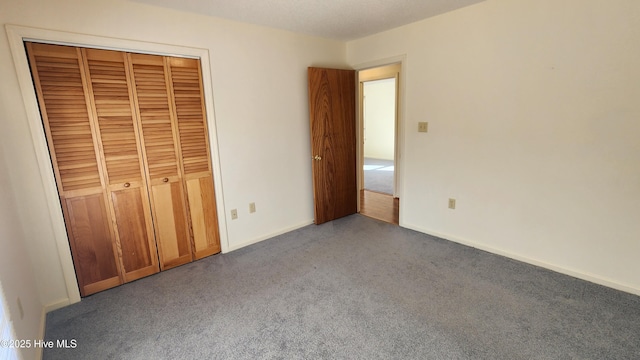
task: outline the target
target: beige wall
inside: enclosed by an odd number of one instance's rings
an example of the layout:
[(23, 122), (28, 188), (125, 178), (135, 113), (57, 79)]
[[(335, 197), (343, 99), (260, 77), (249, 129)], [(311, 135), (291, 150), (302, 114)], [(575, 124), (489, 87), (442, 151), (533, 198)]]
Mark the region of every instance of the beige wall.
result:
[[(5, 157), (11, 156), (0, 142), (0, 189), (4, 189), (0, 193), (0, 284), (5, 293), (8, 310), (7, 314), (14, 327), (16, 339), (33, 339), (41, 336), (39, 331), (44, 320), (43, 306), (38, 295), (32, 264), (24, 242), (25, 236), (20, 224), (20, 220), (16, 212), (17, 204), (11, 191), (5, 191), (12, 186), (9, 179), (9, 171), (6, 166)], [(36, 357), (36, 349), (19, 349), (24, 359), (32, 359)], [(21, 314), (18, 298), (22, 306), (23, 314)]]
[[(347, 46), (347, 59), (353, 66), (405, 54), (405, 103), (403, 156), (404, 166), (401, 199), (401, 225), (541, 265), (624, 290), (640, 294), (640, 220), (640, 65), (640, 2), (635, 0), (489, 0), (482, 3), (373, 36), (349, 42)], [(429, 121), (429, 134), (416, 133), (418, 121)], [(447, 198), (457, 198), (457, 209), (447, 209)]]
[[(219, 220), (226, 222), (228, 251), (291, 229), (311, 223), (313, 218), (306, 71), (307, 66), (345, 66), (345, 43), (323, 39), (119, 0), (108, 1), (86, 0), (3, 0), (0, 4), (0, 25), (8, 24), (116, 39), (165, 44), (205, 49), (209, 54), (212, 89), (215, 112), (215, 119), (223, 192), (216, 195), (225, 208)], [(7, 296), (12, 303), (17, 296), (32, 296), (33, 288), (37, 289), (36, 307), (43, 305), (50, 309), (67, 304), (72, 296), (65, 285), (65, 268), (74, 274), (70, 261), (61, 260), (53, 234), (60, 225), (51, 219), (50, 206), (59, 210), (59, 204), (47, 202), (47, 184), (43, 183), (29, 123), (7, 37), (3, 35), (0, 39), (0, 139), (6, 160), (0, 166), (3, 175), (0, 191), (10, 202), (2, 202), (2, 220), (8, 224), (2, 239), (18, 243), (27, 250), (17, 252), (15, 272), (25, 283), (22, 288), (7, 287)], [(238, 209), (239, 220), (227, 221), (225, 216), (233, 208)], [(249, 202), (256, 202), (257, 213), (249, 215)], [(24, 271), (26, 264), (33, 264), (31, 274)], [(63, 243), (61, 251), (69, 254), (68, 245)], [(30, 337), (37, 336), (36, 329), (30, 328)], [(45, 139), (36, 135), (36, 143)]]

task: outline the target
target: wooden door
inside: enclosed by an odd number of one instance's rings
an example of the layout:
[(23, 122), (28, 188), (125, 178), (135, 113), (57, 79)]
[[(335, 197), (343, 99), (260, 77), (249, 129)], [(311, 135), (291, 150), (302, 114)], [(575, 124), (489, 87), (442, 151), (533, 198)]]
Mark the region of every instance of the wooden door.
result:
[(319, 68), (309, 67), (308, 72), (309, 101), (312, 161), (315, 224), (321, 224), (348, 215), (356, 213), (357, 206), (356, 158), (355, 77), (355, 71)]
[(199, 259), (220, 252), (220, 242), (218, 228), (218, 221), (214, 188), (204, 100), (201, 75), (200, 62), (194, 59), (174, 58), (168, 58), (171, 93), (173, 97), (178, 129), (181, 159), (182, 171), (187, 192), (188, 211), (192, 230), (194, 258)]
[(96, 121), (97, 142), (102, 150), (101, 155), (104, 166), (105, 177), (113, 211), (117, 242), (121, 256), (125, 283), (159, 271), (156, 245), (153, 235), (152, 224), (147, 185), (145, 180), (143, 159), (140, 152), (140, 136), (135, 119), (135, 111), (129, 74), (125, 61), (127, 55), (121, 52), (95, 49), (82, 49), (87, 77), (90, 100)]
[(88, 107), (89, 99), (81, 59), (81, 51), (76, 48), (46, 44), (26, 43), (28, 55), (56, 180), (81, 295), (86, 296), (122, 283), (121, 270), (115, 238), (111, 225), (111, 212), (108, 205), (109, 201), (102, 175), (103, 170), (99, 160), (99, 149), (97, 144), (94, 124), (91, 120), (92, 113)]
[(160, 265), (163, 270), (192, 261), (192, 249), (185, 201), (182, 171), (180, 164), (180, 150), (178, 144), (177, 126), (169, 89), (170, 89), (167, 59), (161, 56), (136, 54), (128, 54), (132, 75), (134, 79), (134, 97), (141, 127), (143, 147), (148, 180), (151, 191), (150, 196), (157, 244), (160, 257)]

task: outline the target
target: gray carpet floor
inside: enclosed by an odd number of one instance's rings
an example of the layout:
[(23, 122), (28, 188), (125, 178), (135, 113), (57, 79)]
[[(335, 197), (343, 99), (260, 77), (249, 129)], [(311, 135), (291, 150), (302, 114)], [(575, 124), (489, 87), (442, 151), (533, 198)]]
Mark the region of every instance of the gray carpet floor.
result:
[(77, 349), (46, 349), (44, 359), (636, 359), (640, 358), (640, 297), (607, 288), (553, 272), (357, 215), (353, 215), (319, 226), (311, 225), (233, 252), (214, 256), (87, 297), (78, 303), (47, 314), (46, 340), (76, 339)]
[(385, 160), (369, 158), (364, 158), (364, 189), (391, 195), (395, 194), (393, 193), (394, 164), (393, 160)]

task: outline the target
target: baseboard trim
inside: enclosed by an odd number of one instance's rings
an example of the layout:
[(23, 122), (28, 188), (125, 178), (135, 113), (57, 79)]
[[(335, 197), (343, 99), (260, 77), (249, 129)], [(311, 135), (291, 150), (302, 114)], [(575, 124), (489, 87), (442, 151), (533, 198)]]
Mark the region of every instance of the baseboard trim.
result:
[(227, 253), (257, 243), (271, 238), (288, 232), (293, 231), (306, 226), (313, 224), (313, 220), (309, 220), (290, 227), (285, 228), (269, 234), (244, 242), (240, 244), (231, 246), (223, 253)]
[(553, 264), (495, 247), (442, 233), (426, 229), (412, 224), (402, 223), (400, 226), (429, 235), (478, 249), (540, 267), (593, 283), (640, 296), (640, 288), (638, 288), (596, 275)]
[(45, 314), (52, 311), (65, 307), (73, 303), (68, 298), (64, 298), (57, 301), (53, 303), (48, 304), (43, 307)]

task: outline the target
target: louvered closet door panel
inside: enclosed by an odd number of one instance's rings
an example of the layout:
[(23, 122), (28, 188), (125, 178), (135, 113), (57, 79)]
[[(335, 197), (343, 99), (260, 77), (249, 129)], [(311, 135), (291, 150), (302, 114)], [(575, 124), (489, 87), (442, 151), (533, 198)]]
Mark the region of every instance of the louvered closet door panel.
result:
[(118, 241), (120, 245), (125, 281), (131, 281), (159, 271), (148, 196), (144, 172), (137, 125), (134, 118), (135, 112), (131, 91), (125, 53), (105, 50), (83, 49), (91, 92), (97, 123), (98, 140), (102, 148), (108, 186), (114, 211)]
[(185, 174), (193, 174), (211, 171), (206, 123), (200, 77), (199, 61), (192, 59), (170, 58), (171, 74), (180, 138), (180, 143)]
[(106, 164), (109, 185), (137, 182), (140, 183), (143, 179), (142, 164), (140, 158), (137, 130), (134, 123), (132, 106), (124, 61), (126, 55), (120, 52), (89, 49), (85, 49), (92, 89), (95, 107), (100, 133), (100, 138)]
[(168, 58), (171, 78), (171, 87), (175, 105), (183, 170), (187, 191), (188, 206), (193, 230), (195, 259), (198, 259), (219, 252), (220, 248), (216, 206), (211, 164), (210, 159), (209, 146), (200, 67), (199, 61), (194, 59)]
[(82, 80), (78, 49), (71, 47), (43, 44), (27, 43), (30, 58), (32, 71), (36, 85), (42, 114), (57, 177), (59, 190), (63, 192), (89, 188), (102, 189), (98, 161), (87, 107), (85, 90)]
[(83, 72), (79, 48), (46, 44), (26, 43), (31, 68), (59, 193), (81, 296), (86, 296), (122, 283), (116, 245), (111, 225), (106, 189), (102, 180), (98, 145), (94, 142), (95, 135), (90, 116), (86, 83), (83, 78)]
[(168, 77), (165, 68), (165, 58), (160, 56), (135, 54), (128, 54), (135, 84), (134, 92), (142, 131), (142, 138), (151, 193), (152, 214), (162, 270), (192, 261), (191, 245), (179, 157), (179, 149), (177, 145), (177, 131), (168, 91)]

